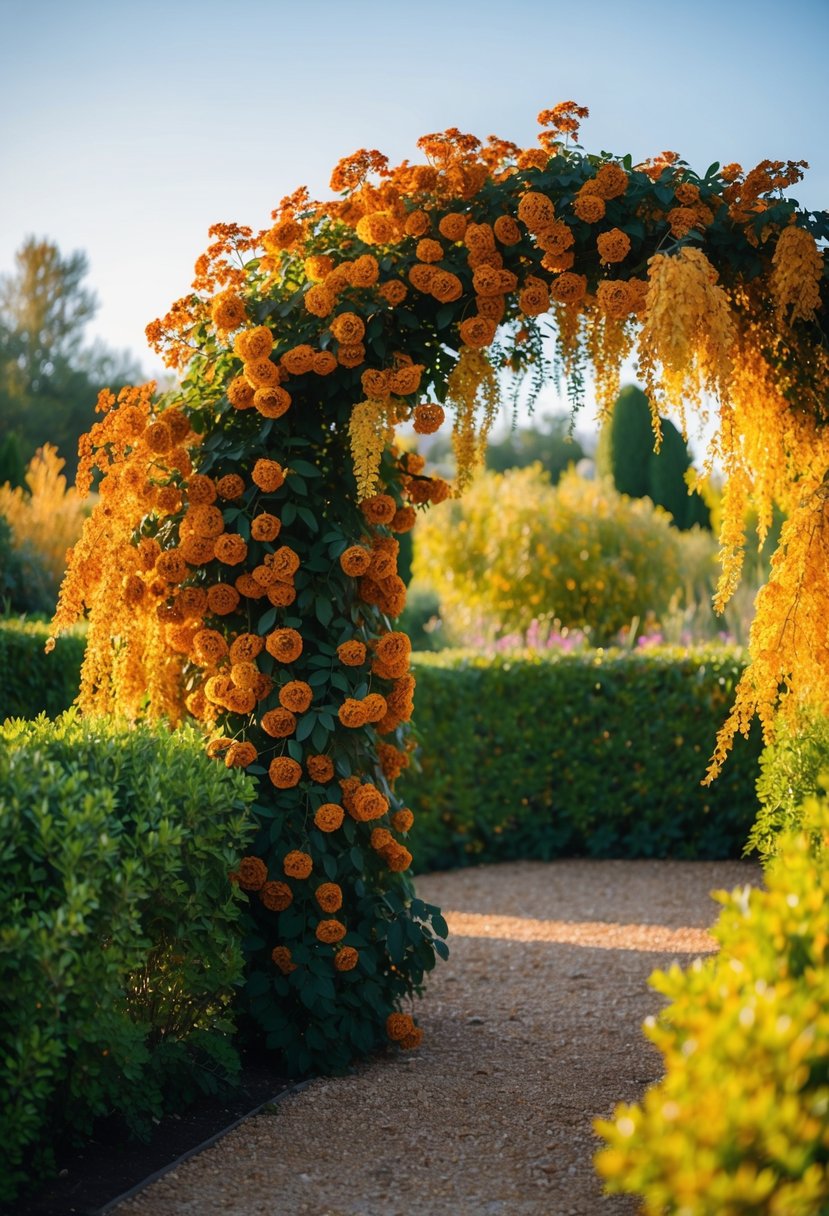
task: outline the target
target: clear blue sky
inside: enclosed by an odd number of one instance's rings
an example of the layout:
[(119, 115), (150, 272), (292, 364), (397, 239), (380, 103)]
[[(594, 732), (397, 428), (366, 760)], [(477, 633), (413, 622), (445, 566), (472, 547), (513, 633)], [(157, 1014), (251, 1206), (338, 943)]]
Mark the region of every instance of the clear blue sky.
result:
[(0, 273), (11, 269), (15, 250), (27, 234), (50, 237), (65, 251), (84, 249), (101, 307), (88, 335), (134, 352), (149, 371), (159, 366), (144, 345), (143, 326), (189, 289), (194, 261), (205, 245), (208, 225), (222, 219), (263, 226), (277, 201), (300, 184), (325, 193), (331, 168), (340, 157), (362, 146), (377, 147), (394, 161), (417, 157), (416, 138), (453, 125), (483, 137), (492, 133), (526, 144), (535, 142), (538, 110), (570, 97), (591, 108), (581, 134), (586, 148), (643, 157), (673, 148), (701, 172), (714, 160), (752, 166), (763, 157), (809, 160), (812, 169), (794, 196), (813, 209), (829, 206), (829, 75), (825, 58), (829, 37), (829, 0), (698, 0), (694, 3), (600, 0), (580, 5), (552, 0), (416, 0), (301, 0), (0, 0)]

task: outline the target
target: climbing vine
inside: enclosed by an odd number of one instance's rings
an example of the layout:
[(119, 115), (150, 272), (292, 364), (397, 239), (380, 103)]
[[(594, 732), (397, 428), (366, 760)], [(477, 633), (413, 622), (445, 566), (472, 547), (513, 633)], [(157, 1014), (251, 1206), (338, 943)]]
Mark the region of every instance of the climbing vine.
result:
[[(655, 414), (700, 412), (705, 393), (715, 396), (722, 424), (710, 450), (727, 472), (721, 603), (739, 577), (745, 499), (757, 503), (762, 536), (776, 499), (789, 516), (769, 585), (760, 598), (749, 666), (718, 744), (712, 771), (721, 763), (731, 737), (757, 712), (768, 730), (781, 686), (797, 698), (827, 699), (825, 572), (827, 433), (823, 425), (829, 367), (824, 331), (825, 215), (805, 213), (783, 193), (801, 177), (803, 162), (764, 162), (752, 171), (714, 164), (701, 176), (671, 152), (644, 163), (587, 153), (575, 141), (586, 110), (569, 101), (541, 114), (539, 146), (527, 149), (491, 136), (485, 143), (454, 129), (418, 141), (425, 162), (391, 167), (380, 152), (361, 150), (334, 169), (331, 201), (314, 201), (303, 188), (281, 201), (265, 231), (217, 224), (188, 293), (147, 334), (182, 382), (159, 398), (152, 384), (100, 396), (100, 419), (81, 443), (80, 487), (100, 478), (100, 499), (74, 552), (55, 620), (56, 632), (86, 613), (91, 624), (80, 699), (85, 710), (198, 718), (209, 732), (208, 752), (258, 778), (258, 837), (234, 878), (249, 897), (247, 1009), (292, 1068), (337, 1067), (386, 1038), (413, 1047), (421, 1034), (401, 1005), (445, 948), (440, 913), (413, 897), (405, 838), (413, 817), (395, 794), (395, 779), (409, 762), (413, 690), (408, 638), (393, 626), (407, 595), (396, 568), (398, 535), (412, 528), (418, 511), (463, 489), (479, 461), (497, 408), (501, 368), (544, 382), (544, 327), (555, 332), (554, 361), (577, 391), (590, 366), (602, 408), (611, 408), (624, 359), (634, 353)], [(456, 460), (456, 484), (426, 474), (423, 458), (395, 447), (395, 428), (403, 422), (428, 435), (449, 413)]]

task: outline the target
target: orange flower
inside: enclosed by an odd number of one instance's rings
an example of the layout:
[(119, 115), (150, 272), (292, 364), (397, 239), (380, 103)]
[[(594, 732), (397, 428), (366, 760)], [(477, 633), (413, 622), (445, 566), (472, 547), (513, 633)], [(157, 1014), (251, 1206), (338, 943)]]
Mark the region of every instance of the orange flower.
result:
[(395, 844), (383, 850), (382, 854), (389, 869), (393, 872), (402, 872), (409, 868), (413, 860), (412, 855), (403, 845)]
[(206, 564), (214, 558), (214, 541), (208, 538), (203, 538), (189, 535), (183, 537), (179, 550), (182, 556), (188, 564), (197, 566)]
[(306, 769), (310, 778), (317, 783), (324, 784), (333, 780), (334, 774), (334, 764), (330, 757), (326, 755), (311, 755), (306, 758)]
[(348, 344), (340, 344), (337, 353), (337, 360), (340, 365), (349, 368), (357, 367), (364, 362), (366, 353), (364, 345), (360, 342)]
[(602, 312), (615, 319), (623, 319), (631, 313), (632, 309), (631, 293), (625, 280), (604, 280), (599, 283), (596, 291), (597, 305)]
[(414, 816), (412, 812), (409, 808), (402, 808), (391, 816), (391, 822), (396, 831), (403, 833), (407, 833), (412, 827), (414, 820)]
[(586, 276), (568, 272), (564, 272), (554, 281), (551, 287), (551, 296), (560, 302), (571, 304), (580, 302), (585, 296), (587, 288)]
[(226, 392), (229, 401), (236, 408), (242, 410), (250, 408), (254, 405), (254, 388), (244, 376), (238, 376), (229, 382)]
[(227, 565), (238, 565), (247, 557), (248, 545), (240, 535), (225, 533), (217, 538), (214, 544), (214, 554), (219, 561)]
[(231, 667), (230, 676), (234, 685), (239, 688), (256, 688), (260, 674), (255, 662), (250, 661), (234, 662)]
[(265, 542), (271, 542), (277, 538), (281, 529), (281, 521), (274, 515), (267, 513), (262, 513), (253, 518), (251, 525), (251, 535), (254, 540)]
[(236, 877), (239, 885), (242, 889), (252, 891), (259, 890), (267, 879), (267, 866), (259, 857), (247, 856), (241, 859)]
[(331, 331), (336, 340), (347, 345), (361, 342), (365, 334), (365, 325), (362, 319), (356, 314), (352, 312), (343, 312), (334, 318), (330, 326)]
[(326, 912), (332, 913), (337, 911), (342, 907), (343, 901), (343, 897), (342, 890), (338, 884), (331, 882), (325, 882), (320, 885), (315, 892), (315, 898), (321, 909)]
[(304, 305), (307, 311), (313, 315), (322, 318), (326, 317), (333, 311), (336, 301), (335, 295), (323, 284), (317, 284), (310, 287), (304, 295)]
[(155, 565), (155, 572), (162, 578), (171, 583), (181, 583), (187, 578), (189, 573), (185, 559), (177, 549), (170, 549), (160, 554)]
[(232, 292), (227, 291), (221, 293), (215, 297), (211, 305), (211, 317), (216, 328), (221, 331), (231, 331), (239, 327), (245, 319), (246, 313), (245, 306), (241, 299)]
[(276, 738), (285, 738), (293, 734), (296, 729), (297, 723), (296, 717), (287, 709), (283, 707), (270, 710), (262, 716), (260, 724), (263, 731), (271, 737)]
[(362, 501), (359, 505), (364, 516), (369, 523), (375, 525), (388, 524), (393, 518), (397, 508), (394, 500), (390, 495), (380, 493)]
[(216, 539), (224, 530), (225, 525), (221, 510), (215, 506), (203, 504), (190, 507), (185, 516), (182, 527), (188, 532), (198, 537)]
[(389, 396), (390, 390), (388, 372), (377, 369), (368, 369), (361, 375), (361, 386), (366, 396), (374, 400), (384, 400)]
[(293, 585), (283, 582), (278, 581), (267, 588), (267, 598), (272, 605), (278, 607), (286, 607), (293, 603), (296, 598), (296, 591)]
[(364, 644), (358, 640), (354, 639), (341, 644), (337, 648), (337, 654), (340, 661), (346, 666), (360, 666), (365, 662), (366, 656), (366, 648)]
[(417, 263), (409, 269), (408, 276), (409, 280), (418, 291), (425, 293), (430, 293), (432, 282), (437, 271), (437, 268), (431, 265), (422, 263)]
[(495, 251), (495, 239), (492, 227), (487, 223), (478, 224), (469, 222), (466, 226), (463, 237), (464, 242), (472, 254), (485, 254)]
[(277, 386), (280, 378), (278, 367), (268, 358), (247, 361), (244, 366), (244, 376), (254, 389), (258, 389)]
[(271, 911), (280, 912), (288, 908), (293, 900), (293, 894), (289, 886), (283, 882), (277, 880), (265, 882), (259, 891), (259, 897), (264, 906)]
[(480, 315), (467, 318), (460, 325), (460, 335), (463, 342), (468, 346), (476, 349), (489, 345), (495, 337), (496, 325), (494, 321)]
[[(376, 653), (379, 659), (387, 666), (393, 668), (405, 663), (407, 668), (412, 649), (409, 637), (401, 631), (390, 631), (379, 638), (376, 645)], [(400, 671), (400, 675), (405, 673)]]
[(371, 849), (380, 852), (389, 845), (394, 843), (394, 839), (390, 831), (385, 828), (376, 828), (371, 831), (370, 840)]
[(193, 640), (193, 653), (196, 662), (203, 666), (211, 666), (218, 662), (228, 654), (228, 648), (223, 636), (215, 630), (205, 629), (196, 633)]
[(521, 231), (516, 222), (511, 216), (503, 215), (497, 218), (493, 225), (494, 234), (499, 242), (507, 247), (516, 244), (521, 238)]
[(338, 717), (342, 725), (352, 729), (359, 729), (367, 723), (367, 713), (362, 701), (347, 697), (338, 710)]
[(265, 557), (265, 563), (275, 575), (276, 579), (283, 582), (291, 582), (300, 565), (300, 560), (298, 555), (291, 547), (283, 545), (272, 554)]
[(293, 963), (290, 949), (283, 946), (276, 946), (272, 951), (272, 960), (282, 973), (288, 975), (297, 969), (297, 964)]
[(280, 364), (283, 369), (291, 375), (298, 376), (306, 374), (312, 370), (316, 351), (310, 345), (306, 344), (300, 344), (281, 355)]
[(309, 685), (303, 680), (292, 680), (280, 688), (280, 703), (286, 709), (291, 709), (294, 714), (303, 714), (314, 699), (314, 693)]
[(429, 231), (431, 225), (428, 214), (422, 210), (416, 210), (409, 213), (406, 219), (405, 226), (405, 231), (407, 235), (415, 237), (420, 237)]
[(334, 268), (333, 260), (330, 256), (324, 255), (313, 255), (305, 259), (304, 265), (305, 273), (309, 280), (317, 282), (323, 280)]
[[(216, 758), (223, 754), (231, 745), (232, 740), (222, 737), (213, 739), (207, 744), (206, 753), (209, 758)], [(238, 876), (231, 875), (232, 878), (237, 878)]]
[(353, 796), (353, 808), (354, 817), (359, 821), (370, 821), (381, 817), (387, 813), (389, 806), (387, 798), (372, 783), (366, 783), (359, 786)]
[(324, 803), (315, 811), (314, 823), (317, 828), (324, 832), (332, 832), (337, 830), (342, 824), (344, 817), (343, 807), (334, 803)]
[(398, 1042), (414, 1031), (415, 1027), (412, 1016), (398, 1012), (393, 1012), (386, 1018), (386, 1032), (388, 1037), (393, 1041)]
[(245, 487), (243, 479), (236, 474), (228, 474), (219, 478), (215, 483), (218, 496), (226, 500), (234, 500), (240, 497), (244, 493)]
[(243, 331), (237, 338), (234, 344), (234, 350), (245, 362), (268, 358), (273, 348), (274, 342), (272, 333), (267, 326), (257, 326), (249, 330)]
[(528, 276), (523, 289), (519, 296), (519, 306), (524, 314), (528, 316), (536, 316), (548, 311), (550, 304), (550, 298), (549, 289), (545, 281), (534, 276)]
[(390, 522), (389, 527), (394, 531), (401, 534), (410, 531), (414, 526), (416, 522), (416, 511), (411, 507), (406, 506), (398, 509)]
[(284, 484), (285, 476), (282, 466), (278, 462), (267, 459), (258, 459), (254, 465), (251, 476), (254, 483), (264, 492), (273, 492)]
[(443, 248), (439, 241), (430, 238), (426, 238), (419, 241), (416, 248), (416, 256), (421, 262), (428, 263), (432, 263), (440, 261), (444, 254)]
[(448, 240), (454, 242), (462, 240), (466, 231), (468, 221), (465, 214), (457, 212), (451, 212), (443, 216), (439, 222), (438, 227), (441, 234)]
[(342, 553), (339, 559), (340, 565), (344, 573), (351, 577), (360, 577), (368, 571), (371, 563), (371, 552), (362, 546), (355, 545), (348, 548)]
[(313, 871), (313, 863), (310, 855), (302, 851), (296, 850), (287, 853), (283, 861), (283, 870), (286, 876), (298, 879), (307, 879)]
[(231, 585), (224, 583), (219, 583), (212, 586), (207, 593), (207, 603), (210, 611), (217, 615), (227, 615), (236, 610), (240, 601), (239, 593)]
[(599, 169), (594, 184), (596, 191), (602, 198), (609, 200), (620, 196), (626, 192), (629, 180), (626, 171), (620, 166), (614, 163), (606, 162)]
[(345, 936), (347, 931), (345, 925), (336, 919), (332, 919), (321, 920), (316, 927), (315, 934), (318, 940), (327, 944), (333, 944), (342, 940)]
[(250, 662), (260, 654), (264, 648), (264, 640), (254, 633), (243, 633), (236, 638), (230, 648), (230, 658), (233, 663)]
[(268, 653), (281, 662), (288, 663), (295, 661), (302, 654), (303, 644), (301, 635), (294, 628), (280, 628), (267, 635), (265, 642)]
[(289, 393), (281, 387), (277, 385), (266, 387), (258, 388), (253, 395), (253, 404), (255, 408), (264, 418), (278, 418), (284, 415), (290, 407), (292, 398)]
[[(299, 763), (288, 757), (275, 757), (271, 762), (268, 770), (270, 779), (274, 786), (280, 789), (287, 789), (295, 787), (299, 782), (302, 776), (302, 769)], [(276, 713), (280, 711), (272, 711)]]
[(390, 374), (389, 383), (391, 392), (399, 396), (406, 396), (416, 392), (420, 384), (424, 365), (410, 363), (399, 366)]
[(187, 496), (191, 507), (195, 505), (209, 505), (215, 501), (217, 493), (213, 480), (208, 476), (201, 474), (193, 474), (187, 482)]
[(347, 266), (348, 276), (352, 286), (360, 288), (367, 288), (372, 286), (377, 282), (379, 275), (379, 265), (377, 260), (373, 255), (365, 254), (357, 258)]
[(387, 280), (378, 289), (380, 296), (388, 302), (391, 306), (396, 306), (402, 303), (408, 293), (406, 285), (400, 280)]
[(387, 705), (386, 700), (380, 693), (370, 693), (363, 699), (362, 704), (366, 717), (366, 721), (370, 723), (374, 723), (381, 720), (385, 715), (387, 711)]
[(431, 278), (430, 291), (434, 298), (443, 303), (448, 303), (460, 298), (463, 293), (463, 286), (459, 277), (453, 273), (437, 268)]
[(624, 260), (630, 250), (631, 244), (629, 236), (618, 228), (614, 228), (599, 235), (596, 242), (598, 251), (602, 260), (607, 263), (616, 263)]
[(547, 196), (541, 193), (533, 191), (528, 191), (522, 197), (519, 203), (517, 214), (519, 218), (531, 232), (537, 232), (553, 222), (555, 214), (553, 201)]
[(573, 210), (577, 218), (588, 223), (595, 223), (604, 218), (606, 211), (605, 203), (602, 197), (597, 194), (589, 193), (578, 194), (573, 203)]
[(407, 1050), (415, 1049), (421, 1045), (424, 1034), (422, 1027), (416, 1027), (399, 1041), (399, 1045), (402, 1049)]
[(180, 589), (176, 602), (181, 609), (185, 619), (200, 617), (206, 612), (207, 604), (207, 597), (203, 588), (192, 586)]
[(237, 577), (234, 581), (234, 585), (241, 595), (246, 598), (257, 599), (261, 598), (266, 594), (264, 589), (249, 573), (245, 572)]
[(359, 960), (359, 953), (354, 947), (344, 946), (334, 955), (334, 963), (336, 970), (342, 972), (349, 971), (355, 968)]
[(232, 742), (225, 754), (225, 764), (227, 768), (234, 767), (245, 768), (256, 761), (258, 754), (254, 745), (246, 741)]

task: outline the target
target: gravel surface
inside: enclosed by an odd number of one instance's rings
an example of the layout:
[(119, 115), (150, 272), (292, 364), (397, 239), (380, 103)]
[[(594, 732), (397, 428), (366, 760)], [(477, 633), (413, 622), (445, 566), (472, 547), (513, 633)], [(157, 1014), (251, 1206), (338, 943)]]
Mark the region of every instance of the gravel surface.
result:
[(707, 931), (719, 912), (709, 891), (762, 881), (760, 869), (751, 863), (565, 860), (548, 863), (519, 862), (426, 876), (416, 882), (420, 897), (441, 906), (450, 928), (450, 961), (438, 965), (416, 1014), (427, 1035), (416, 1053), (389, 1052), (361, 1065), (350, 1078), (320, 1079), (244, 1125), (116, 1210), (122, 1216), (230, 1213), (237, 1216), (594, 1216), (637, 1212), (631, 1197), (603, 1196), (592, 1166), (594, 1117), (609, 1115), (617, 1101), (635, 1101), (660, 1074), (660, 1058), (638, 1029), (645, 1016), (658, 1010), (661, 1000), (645, 983), (651, 971), (710, 952), (715, 945)]

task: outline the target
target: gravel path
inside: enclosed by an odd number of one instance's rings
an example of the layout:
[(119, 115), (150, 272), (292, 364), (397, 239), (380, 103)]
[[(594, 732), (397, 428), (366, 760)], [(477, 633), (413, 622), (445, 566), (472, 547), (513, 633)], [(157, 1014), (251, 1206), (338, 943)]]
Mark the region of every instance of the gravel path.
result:
[(118, 1208), (118, 1216), (209, 1216), (213, 1213), (253, 1216), (607, 1216), (637, 1211), (633, 1198), (603, 1196), (592, 1168), (592, 1118), (610, 1113), (617, 1100), (633, 1101), (659, 1076), (660, 1058), (638, 1030), (643, 1018), (658, 1009), (660, 998), (645, 985), (651, 971), (677, 960), (684, 964), (715, 947), (706, 929), (718, 916), (710, 890), (760, 882), (760, 869), (746, 862), (570, 861), (521, 862), (425, 876), (417, 882), (419, 896), (442, 907), (450, 928), (450, 961), (438, 965), (416, 1014), (427, 1035), (416, 1053), (389, 1052), (360, 1066), (352, 1077), (319, 1080), (229, 1134), (221, 1142)]

